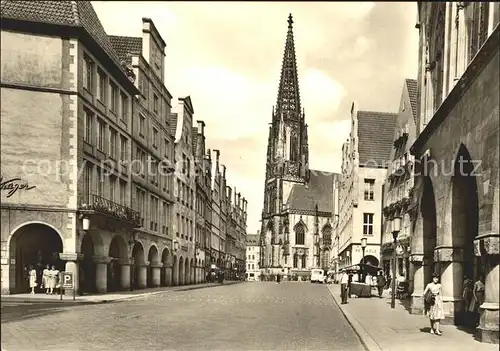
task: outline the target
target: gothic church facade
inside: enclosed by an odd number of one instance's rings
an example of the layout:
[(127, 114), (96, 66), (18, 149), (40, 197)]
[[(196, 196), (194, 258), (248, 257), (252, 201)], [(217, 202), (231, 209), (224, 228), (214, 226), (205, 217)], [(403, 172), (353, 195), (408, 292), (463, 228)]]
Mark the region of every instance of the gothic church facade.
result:
[(264, 274), (280, 274), (292, 276), (308, 276), (312, 268), (327, 268), (330, 260), (332, 227), (331, 221), (333, 210), (334, 181), (337, 175), (330, 172), (309, 169), (309, 155), (308, 136), (304, 110), (301, 106), (293, 31), (293, 22), (291, 14), (288, 19), (288, 28), (276, 105), (273, 110), (269, 132), (264, 193), (264, 205), (262, 213), (261, 242), (261, 265), (264, 269)]

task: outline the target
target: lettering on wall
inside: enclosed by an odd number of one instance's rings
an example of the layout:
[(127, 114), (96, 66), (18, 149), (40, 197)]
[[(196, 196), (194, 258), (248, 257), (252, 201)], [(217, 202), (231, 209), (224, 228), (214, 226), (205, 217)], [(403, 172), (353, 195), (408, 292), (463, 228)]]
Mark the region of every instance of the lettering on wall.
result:
[(23, 190), (28, 191), (33, 189), (37, 187), (35, 186), (30, 186), (28, 182), (24, 181), (20, 178), (13, 178), (6, 180), (5, 181), (3, 176), (1, 176), (0, 179), (0, 191), (3, 191), (7, 192), (7, 196), (5, 197), (9, 198), (13, 195), (19, 190)]

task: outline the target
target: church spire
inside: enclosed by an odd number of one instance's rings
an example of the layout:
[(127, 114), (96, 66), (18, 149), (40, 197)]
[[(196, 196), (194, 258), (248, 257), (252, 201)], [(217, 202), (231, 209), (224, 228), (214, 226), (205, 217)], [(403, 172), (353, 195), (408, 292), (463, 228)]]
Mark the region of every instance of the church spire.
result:
[(288, 21), (288, 29), (282, 65), (276, 108), (277, 115), (276, 118), (280, 119), (282, 114), (284, 119), (300, 119), (301, 115), (301, 109), (298, 79), (297, 67), (293, 33), (293, 19), (291, 14), (289, 14)]

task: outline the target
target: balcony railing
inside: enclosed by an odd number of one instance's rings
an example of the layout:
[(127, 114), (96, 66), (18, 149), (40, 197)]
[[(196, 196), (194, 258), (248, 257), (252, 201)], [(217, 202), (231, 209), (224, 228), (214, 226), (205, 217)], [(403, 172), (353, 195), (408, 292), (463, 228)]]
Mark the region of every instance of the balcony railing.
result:
[(82, 201), (80, 208), (80, 210), (89, 211), (93, 211), (104, 214), (110, 215), (120, 220), (125, 221), (132, 223), (136, 227), (141, 227), (141, 216), (139, 212), (120, 204), (114, 202), (99, 195), (92, 194), (87, 197), (88, 201)]

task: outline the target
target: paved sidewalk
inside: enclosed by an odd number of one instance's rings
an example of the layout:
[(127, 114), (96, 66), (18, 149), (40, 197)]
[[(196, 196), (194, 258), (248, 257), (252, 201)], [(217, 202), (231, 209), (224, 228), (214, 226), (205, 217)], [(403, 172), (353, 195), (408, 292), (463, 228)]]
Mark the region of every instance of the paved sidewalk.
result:
[(399, 351), (436, 350), (443, 351), (466, 350), (471, 351), (476, 350), (481, 351), (498, 350), (498, 345), (484, 344), (475, 340), (472, 335), (452, 325), (441, 325), (442, 336), (433, 335), (429, 333), (430, 329), (428, 318), (422, 315), (413, 315), (408, 312), (401, 303), (396, 299), (396, 309), (390, 309), (390, 299), (386, 295), (381, 299), (377, 297), (367, 298), (350, 298), (345, 305), (340, 304), (340, 284), (332, 284), (328, 287), (334, 299), (359, 336), (368, 351)]
[[(63, 300), (60, 300), (60, 295), (48, 295), (40, 293), (34, 295), (28, 294), (23, 294), (1, 295), (2, 302), (42, 302), (79, 303), (102, 303), (133, 299), (158, 294), (174, 291), (183, 291), (199, 289), (218, 286), (222, 286), (218, 283), (205, 283), (201, 284), (197, 284), (169, 287), (164, 287), (127, 291), (122, 291), (114, 293), (100, 294), (79, 296), (77, 295), (73, 301), (73, 295), (63, 295)], [(223, 285), (229, 285), (239, 283), (242, 281), (225, 281)]]

